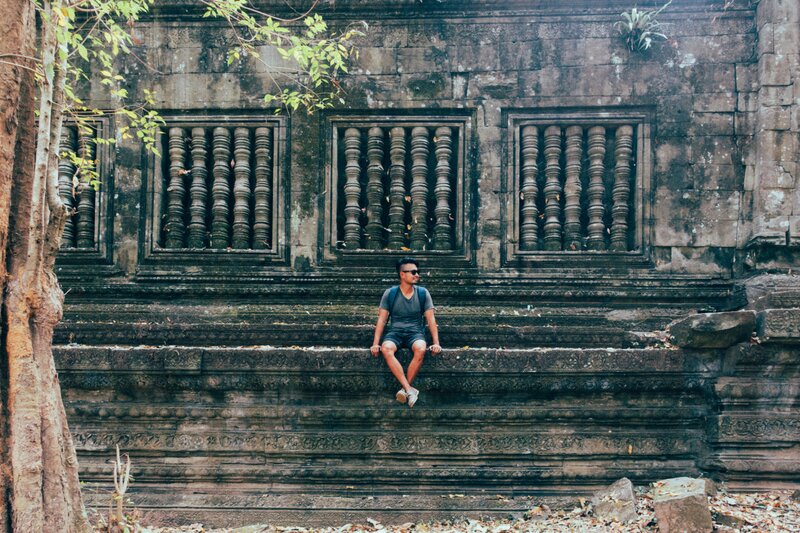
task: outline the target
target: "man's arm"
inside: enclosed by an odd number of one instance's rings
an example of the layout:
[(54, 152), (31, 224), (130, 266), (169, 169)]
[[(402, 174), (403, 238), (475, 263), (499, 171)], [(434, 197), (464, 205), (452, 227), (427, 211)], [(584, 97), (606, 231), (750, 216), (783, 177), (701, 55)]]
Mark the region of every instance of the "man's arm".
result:
[(370, 350), (373, 356), (377, 356), (380, 351), (380, 340), (384, 329), (388, 319), (389, 313), (387, 309), (380, 308), (379, 311), (372, 345)]
[(426, 310), (424, 314), (427, 321), (428, 327), (431, 333), (432, 341), (432, 345), (430, 346), (430, 350), (433, 355), (439, 354), (442, 349), (439, 343), (438, 329), (433, 308)]

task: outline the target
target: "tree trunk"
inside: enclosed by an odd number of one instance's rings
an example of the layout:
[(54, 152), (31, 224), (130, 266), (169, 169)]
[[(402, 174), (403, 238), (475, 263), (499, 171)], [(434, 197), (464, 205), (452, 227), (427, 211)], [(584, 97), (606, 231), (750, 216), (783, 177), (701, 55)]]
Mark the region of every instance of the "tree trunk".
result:
[[(40, 91), (40, 116), (46, 116), (46, 133), (36, 142), (35, 93), (32, 62), (27, 59), (34, 55), (36, 28), (33, 4), (30, 0), (8, 0), (0, 2), (4, 15), (0, 20), (0, 127), (0, 288), (2, 296), (2, 336), (0, 340), (0, 429), (2, 433), (0, 459), (0, 532), (90, 532), (81, 501), (76, 456), (68, 428), (52, 354), (53, 329), (61, 318), (63, 295), (52, 269), (56, 247), (47, 244), (58, 240), (63, 229), (64, 208), (48, 209), (47, 202), (58, 141), (58, 130), (53, 136), (51, 129), (60, 129), (61, 97), (57, 83)], [(40, 35), (39, 42), (46, 48), (48, 38)]]

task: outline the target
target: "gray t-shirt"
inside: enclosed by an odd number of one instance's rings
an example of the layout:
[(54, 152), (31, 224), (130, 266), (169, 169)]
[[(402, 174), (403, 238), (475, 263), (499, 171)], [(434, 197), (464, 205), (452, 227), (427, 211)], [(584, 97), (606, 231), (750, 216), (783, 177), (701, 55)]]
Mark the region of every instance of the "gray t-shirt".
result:
[[(424, 332), (424, 325), (421, 319), (420, 304), (418, 293), (418, 289), (415, 287), (410, 299), (405, 297), (399, 287), (394, 303), (393, 309), (388, 309), (390, 288), (385, 291), (380, 302), (379, 308), (389, 310), (390, 314), (390, 323), (387, 331), (402, 332)], [(434, 307), (429, 291), (424, 290), (425, 300), (422, 309), (426, 311)]]

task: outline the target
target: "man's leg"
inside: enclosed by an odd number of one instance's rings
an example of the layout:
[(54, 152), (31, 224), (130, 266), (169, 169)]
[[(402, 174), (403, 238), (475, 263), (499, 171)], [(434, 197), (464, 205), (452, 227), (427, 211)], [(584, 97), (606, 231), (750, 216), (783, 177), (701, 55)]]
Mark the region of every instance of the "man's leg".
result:
[(414, 342), (411, 347), (413, 355), (411, 363), (409, 364), (407, 377), (409, 384), (413, 382), (423, 362), (427, 348), (426, 341), (421, 339)]
[(409, 382), (406, 378), (402, 366), (396, 358), (395, 354), (397, 350), (397, 346), (391, 341), (386, 340), (381, 347), (381, 351), (388, 366), (393, 375), (401, 384), (404, 390), (409, 391), (411, 387)]

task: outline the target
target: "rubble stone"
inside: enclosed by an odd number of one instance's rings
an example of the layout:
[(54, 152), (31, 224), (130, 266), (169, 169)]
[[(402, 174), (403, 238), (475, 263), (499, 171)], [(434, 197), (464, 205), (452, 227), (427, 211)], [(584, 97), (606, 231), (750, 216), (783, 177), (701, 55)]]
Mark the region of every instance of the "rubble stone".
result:
[(672, 323), (667, 327), (675, 344), (682, 347), (693, 348), (725, 348), (749, 339), (756, 325), (756, 314), (752, 311), (736, 311), (732, 312), (696, 314)]
[(662, 533), (692, 533), (711, 532), (714, 528), (706, 494), (706, 485), (704, 480), (685, 477), (678, 477), (657, 482), (653, 492), (653, 500), (658, 528)]
[(638, 519), (638, 515), (636, 511), (636, 502), (632, 484), (630, 480), (626, 478), (621, 478), (610, 486), (595, 493), (592, 498), (592, 503), (595, 516), (608, 521), (617, 521), (621, 523), (627, 523)]

